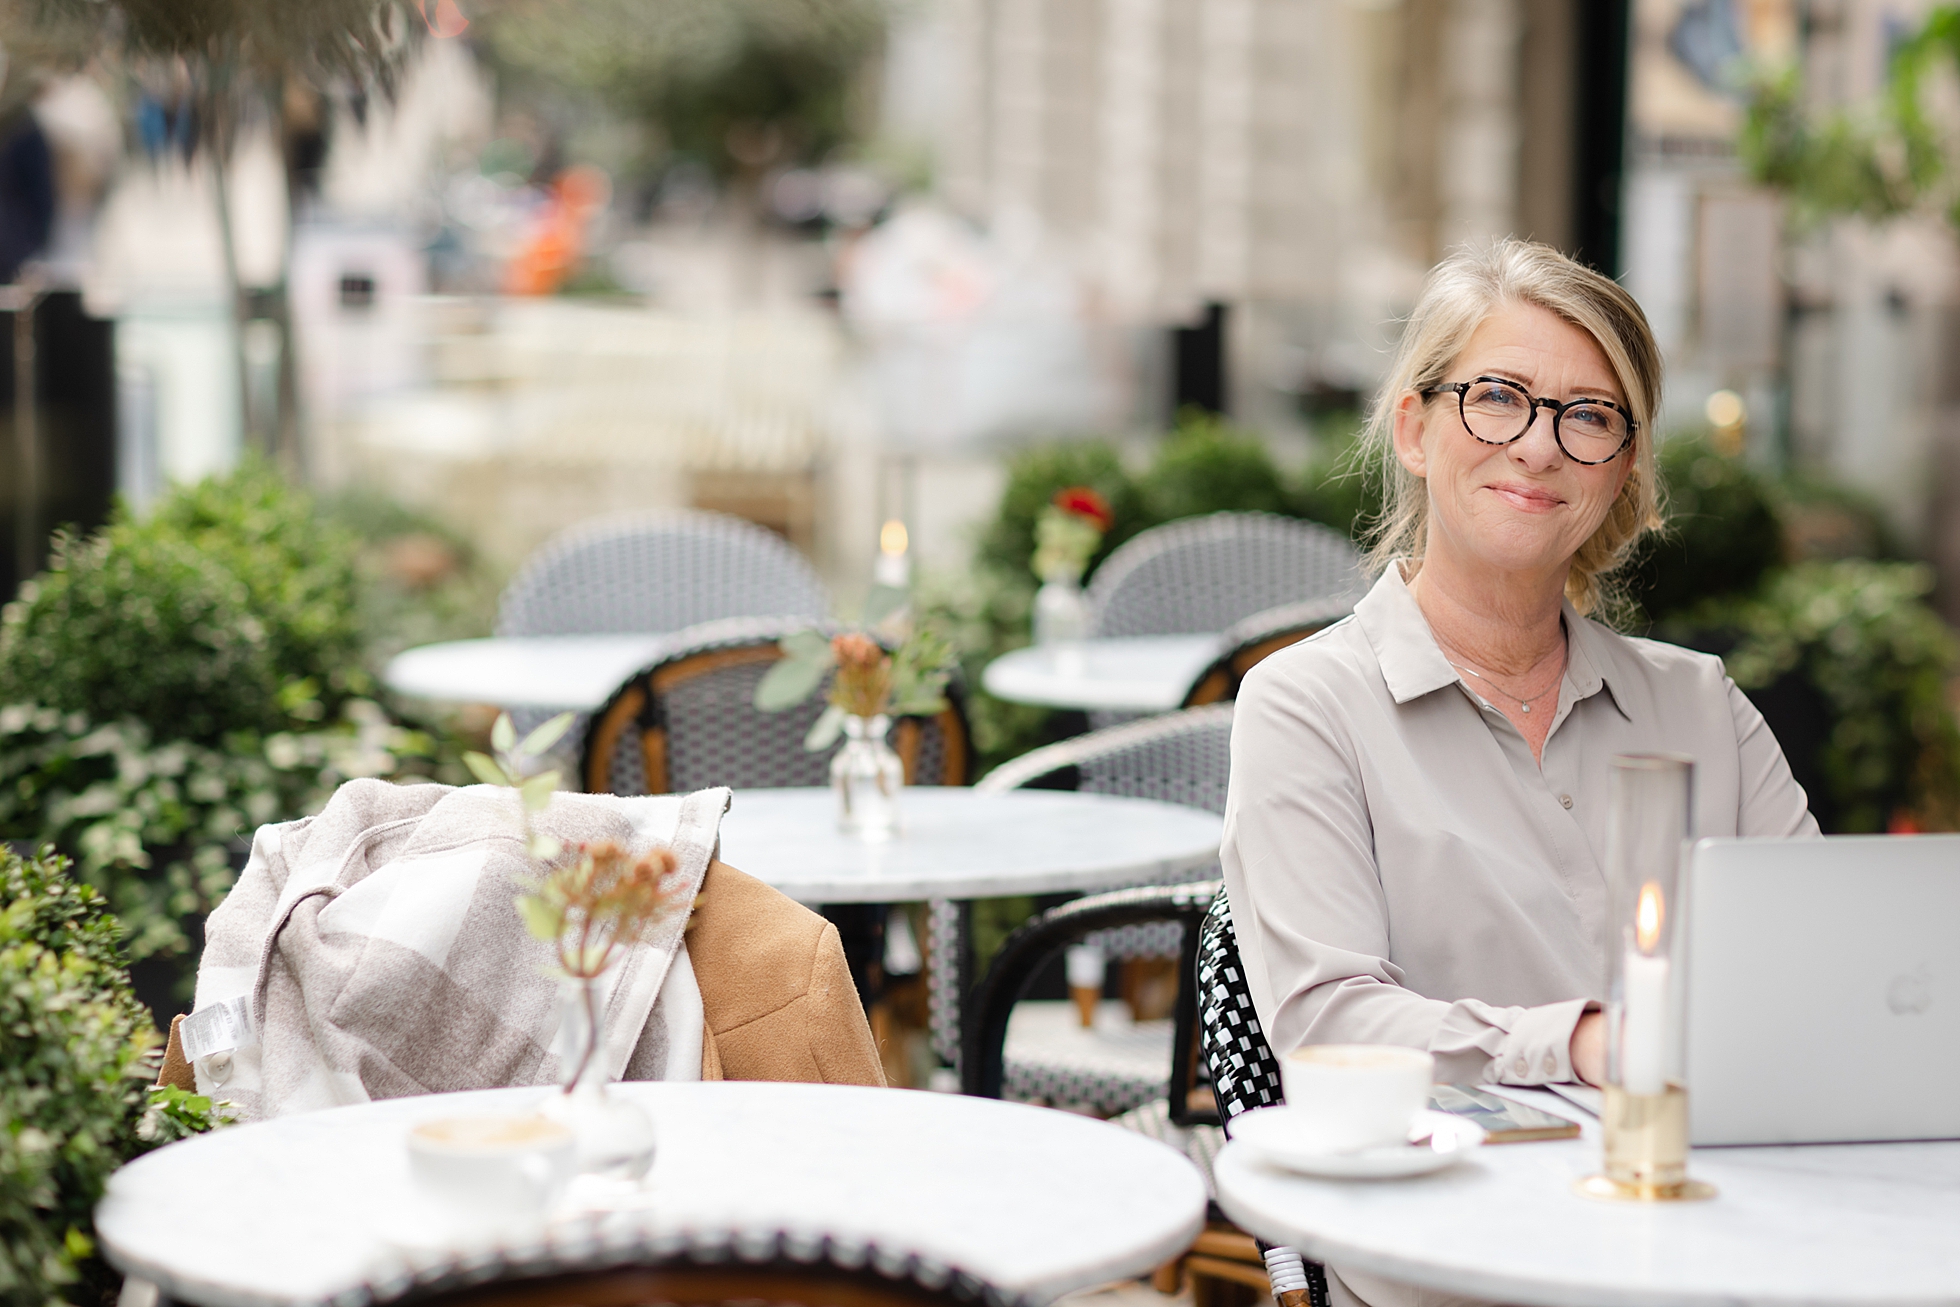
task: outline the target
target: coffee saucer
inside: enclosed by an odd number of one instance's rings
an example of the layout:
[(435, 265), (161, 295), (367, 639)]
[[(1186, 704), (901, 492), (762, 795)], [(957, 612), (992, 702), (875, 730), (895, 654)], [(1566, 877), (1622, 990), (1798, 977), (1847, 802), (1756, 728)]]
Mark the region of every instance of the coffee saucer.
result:
[(1308, 1140), (1287, 1108), (1280, 1106), (1249, 1111), (1233, 1119), (1229, 1135), (1272, 1165), (1304, 1174), (1328, 1178), (1386, 1179), (1426, 1174), (1452, 1165), (1484, 1143), (1485, 1131), (1475, 1123), (1447, 1113), (1430, 1110), (1419, 1112), (1412, 1123), (1412, 1137), (1428, 1137), (1420, 1144), (1395, 1144), (1348, 1151), (1328, 1151)]

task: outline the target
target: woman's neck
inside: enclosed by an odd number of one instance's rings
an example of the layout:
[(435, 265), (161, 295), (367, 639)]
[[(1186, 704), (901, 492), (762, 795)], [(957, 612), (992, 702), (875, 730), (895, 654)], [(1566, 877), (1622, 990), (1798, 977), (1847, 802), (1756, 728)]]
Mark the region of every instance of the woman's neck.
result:
[(1458, 567), (1448, 555), (1431, 549), (1407, 585), (1440, 645), (1488, 672), (1521, 677), (1562, 652), (1564, 644), (1561, 611), (1566, 568), (1552, 574), (1495, 573)]

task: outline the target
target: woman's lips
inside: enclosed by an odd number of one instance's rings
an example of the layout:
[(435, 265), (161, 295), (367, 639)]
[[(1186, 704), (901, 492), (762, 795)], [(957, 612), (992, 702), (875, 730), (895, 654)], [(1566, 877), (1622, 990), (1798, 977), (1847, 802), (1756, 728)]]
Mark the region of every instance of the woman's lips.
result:
[(1562, 498), (1551, 492), (1542, 488), (1522, 483), (1503, 482), (1492, 484), (1486, 487), (1519, 511), (1531, 513), (1548, 513), (1562, 506), (1564, 502)]

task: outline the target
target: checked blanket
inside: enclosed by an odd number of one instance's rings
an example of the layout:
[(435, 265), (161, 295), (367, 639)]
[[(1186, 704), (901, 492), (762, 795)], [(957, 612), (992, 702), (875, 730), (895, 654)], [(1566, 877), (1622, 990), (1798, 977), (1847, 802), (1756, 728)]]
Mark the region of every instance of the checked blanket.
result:
[[(233, 1101), (245, 1120), (402, 1095), (557, 1082), (561, 1001), (549, 946), (527, 934), (512, 902), (536, 874), (523, 849), (520, 801), (512, 789), (356, 780), (344, 784), (316, 817), (260, 828), (240, 881), (209, 919), (193, 1011), (180, 1030), (201, 1091)], [(615, 1078), (693, 1080), (701, 1073), (704, 1009), (684, 947), (685, 905), (607, 972), (601, 1044), (608, 1072)], [(560, 793), (533, 820), (536, 827), (568, 844), (610, 839), (637, 851), (664, 844), (677, 855), (678, 903), (691, 905), (714, 854), (730, 791), (716, 788), (689, 795), (636, 798)]]

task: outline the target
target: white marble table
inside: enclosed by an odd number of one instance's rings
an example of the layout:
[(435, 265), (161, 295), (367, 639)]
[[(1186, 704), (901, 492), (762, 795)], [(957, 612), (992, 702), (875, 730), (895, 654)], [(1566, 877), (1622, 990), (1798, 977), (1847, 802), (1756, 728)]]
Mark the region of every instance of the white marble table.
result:
[(907, 787), (900, 796), (901, 830), (884, 844), (866, 844), (837, 831), (835, 797), (828, 789), (738, 789), (721, 827), (722, 860), (805, 903), (881, 903), (1050, 893), (1140, 883), (1209, 866), (1217, 855), (1223, 819), (1209, 811), (1151, 800), (1059, 791), (1026, 790), (986, 793), (963, 787)]
[(383, 681), (397, 693), (446, 702), (488, 704), (509, 709), (597, 711), (628, 677), (655, 661), (674, 633), (482, 638), (412, 647), (393, 658), (383, 672)]
[[(561, 1222), (549, 1233), (552, 1252), (575, 1266), (581, 1250), (640, 1248), (683, 1233), (822, 1235), (922, 1255), (1037, 1299), (1148, 1270), (1186, 1247), (1202, 1225), (1206, 1192), (1194, 1167), (1175, 1151), (1121, 1128), (1060, 1112), (951, 1095), (819, 1085), (728, 1082), (620, 1085), (653, 1115), (660, 1140), (643, 1209)], [(227, 1129), (151, 1153), (114, 1174), (95, 1221), (104, 1252), (119, 1270), (158, 1284), (166, 1296), (210, 1307), (289, 1307), (384, 1298), (455, 1259), (455, 1252), (390, 1241), (413, 1199), (403, 1139), (410, 1126), (428, 1118), (519, 1107), (550, 1091), (533, 1088), (390, 1100)]]
[(1069, 709), (1122, 712), (1163, 712), (1178, 709), (1197, 680), (1226, 649), (1223, 636), (1214, 634), (1088, 639), (1076, 646), (1076, 656), (1060, 655), (1051, 647), (1030, 647), (1006, 653), (986, 666), (982, 679), (987, 692), (1003, 700)]
[[(1599, 1169), (1598, 1123), (1587, 1119), (1580, 1140), (1486, 1147), (1453, 1169), (1418, 1179), (1382, 1182), (1315, 1180), (1267, 1168), (1236, 1143), (1220, 1152), (1214, 1173), (1220, 1205), (1236, 1223), (1267, 1241), (1297, 1247), (1311, 1258), (1453, 1293), (1509, 1303), (1591, 1307), (1730, 1307), (1744, 1303), (1860, 1306), (1960, 1304), (1960, 1142), (1695, 1150), (1690, 1173), (1717, 1186), (1719, 1196), (1707, 1202), (1644, 1206), (1601, 1202), (1572, 1193), (1572, 1181)], [(1578, 1115), (1549, 1096), (1531, 1095), (1549, 1110)]]

